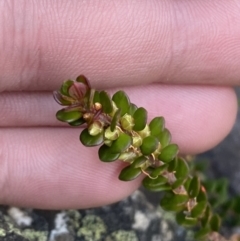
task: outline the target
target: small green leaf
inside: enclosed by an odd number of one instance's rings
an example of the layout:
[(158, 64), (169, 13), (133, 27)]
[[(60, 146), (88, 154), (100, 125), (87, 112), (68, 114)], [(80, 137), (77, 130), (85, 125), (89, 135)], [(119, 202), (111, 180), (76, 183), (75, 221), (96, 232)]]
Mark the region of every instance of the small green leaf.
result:
[(182, 211), (176, 214), (176, 220), (179, 225), (186, 227), (191, 227), (195, 226), (198, 222), (198, 219), (191, 217), (187, 217), (184, 213), (184, 211)]
[(145, 183), (147, 182), (143, 183), (144, 188), (145, 188), (150, 191), (155, 192), (167, 191), (171, 190), (171, 185), (170, 187), (169, 183), (160, 184), (162, 183), (160, 183), (156, 185), (149, 185), (149, 183)]
[(210, 226), (212, 231), (218, 232), (220, 228), (221, 224), (221, 220), (219, 216), (220, 215), (215, 214), (211, 217), (210, 222)]
[(193, 207), (193, 209), (191, 211), (191, 216), (194, 218), (198, 218), (202, 216), (205, 211), (207, 206), (207, 202), (206, 201), (202, 201), (198, 203)]
[(99, 157), (100, 160), (104, 162), (112, 162), (118, 159), (120, 155), (120, 153), (116, 153), (114, 154), (110, 152), (110, 148), (106, 145), (102, 145), (99, 149), (98, 153)]
[(103, 132), (95, 136), (91, 136), (88, 131), (88, 128), (87, 128), (83, 130), (80, 135), (80, 140), (83, 145), (91, 147), (89, 146), (96, 146), (102, 144), (104, 140), (104, 137)]
[(138, 168), (145, 164), (148, 159), (146, 156), (141, 156), (137, 157), (131, 165), (133, 168)]
[(85, 120), (82, 118), (81, 118), (77, 120), (69, 123), (68, 124), (72, 126), (79, 126), (85, 123)]
[(187, 178), (181, 178), (177, 179), (172, 185), (172, 188), (173, 190), (176, 189), (185, 183), (186, 179)]
[(165, 121), (163, 117), (155, 117), (150, 123), (149, 125), (152, 137), (153, 136), (158, 137), (163, 131), (165, 127)]
[(69, 93), (69, 89), (74, 83), (74, 81), (72, 80), (68, 80), (64, 81), (62, 85), (60, 90), (61, 94), (68, 96), (70, 96)]
[(194, 198), (198, 196), (200, 189), (200, 181), (198, 177), (196, 176), (195, 175), (192, 179), (188, 189), (188, 193), (190, 198)]
[(102, 108), (103, 112), (108, 114), (112, 112), (113, 111), (113, 107), (111, 99), (108, 93), (104, 91), (101, 91), (99, 94), (100, 103), (102, 104)]
[(156, 177), (160, 175), (166, 170), (167, 170), (168, 166), (167, 164), (163, 164), (165, 165), (161, 165), (161, 166), (156, 168), (151, 172), (151, 176), (155, 178)]
[(178, 163), (175, 175), (177, 179), (182, 178), (186, 178), (189, 174), (189, 167), (186, 161), (182, 158), (178, 158)]
[(197, 232), (196, 232), (194, 236), (196, 240), (205, 240), (207, 239), (209, 234), (210, 234), (211, 230), (209, 227), (205, 227), (201, 229)]
[(201, 220), (201, 224), (203, 228), (204, 227), (208, 226), (211, 216), (211, 212), (210, 207), (208, 204), (205, 210), (204, 215)]
[(180, 211), (184, 209), (186, 205), (186, 204), (189, 199), (187, 195), (181, 195), (175, 194), (172, 192), (166, 192), (160, 203), (161, 206), (164, 210), (169, 211)]
[(175, 171), (177, 168), (178, 162), (178, 158), (174, 158), (174, 160), (169, 163), (168, 166), (168, 172), (175, 172)]
[(135, 112), (133, 116), (135, 125), (134, 123), (133, 130), (136, 131), (140, 131), (144, 129), (146, 125), (147, 121), (147, 112), (143, 107), (139, 107), (141, 108), (138, 108)]
[(132, 117), (133, 115), (138, 108), (135, 104), (132, 103), (131, 102), (127, 113), (131, 115)]
[(159, 140), (163, 149), (165, 147), (171, 142), (171, 135), (168, 129), (165, 128), (157, 137)]
[(159, 142), (156, 137), (150, 136), (148, 136), (144, 138), (141, 147), (140, 145), (140, 149), (143, 155), (150, 155), (152, 153), (158, 148)]
[(81, 118), (82, 117), (82, 113), (79, 111), (74, 110), (74, 111), (62, 109), (60, 110), (56, 113), (56, 118), (61, 121), (71, 123), (69, 122), (73, 122)]
[(198, 194), (197, 198), (197, 202), (207, 201), (207, 196), (206, 191), (203, 191), (205, 190), (200, 188), (199, 194)]
[(117, 140), (116, 138), (116, 140), (112, 142), (112, 144), (110, 148), (111, 153), (121, 153), (125, 151), (131, 144), (132, 142), (132, 138), (128, 135), (124, 133), (121, 133), (118, 138)]
[(157, 178), (153, 179), (149, 177), (145, 177), (142, 183), (145, 188), (148, 189), (153, 189), (157, 187), (162, 186), (162, 185), (167, 183), (168, 181), (168, 179), (162, 176), (158, 176)]
[(162, 149), (162, 150), (159, 156), (158, 155), (158, 159), (166, 163), (171, 162), (177, 155), (179, 151), (178, 146), (175, 144), (171, 144), (169, 145)]
[(86, 77), (83, 75), (81, 75), (77, 77), (76, 80), (76, 81), (84, 84), (89, 88), (90, 88), (90, 84)]
[(72, 98), (70, 97), (68, 97), (60, 93), (60, 91), (54, 91), (53, 94), (53, 96), (56, 102), (61, 105), (67, 106), (72, 104)]
[(187, 178), (186, 176), (186, 181), (184, 182), (184, 186), (187, 191), (188, 189), (192, 179), (189, 175)]
[(100, 103), (100, 92), (95, 90), (95, 92), (93, 98), (93, 103)]
[(110, 129), (112, 132), (115, 130), (117, 123), (118, 123), (121, 116), (121, 111), (119, 108), (115, 113), (113, 117), (111, 122)]
[(128, 112), (130, 105), (130, 103), (129, 99), (127, 95), (124, 91), (120, 91), (116, 92), (113, 96), (112, 99), (115, 103), (118, 108), (121, 109), (121, 116), (122, 116)]
[(125, 167), (121, 172), (119, 176), (119, 179), (123, 181), (130, 181), (136, 179), (142, 172), (141, 168), (133, 168), (130, 164), (130, 166)]

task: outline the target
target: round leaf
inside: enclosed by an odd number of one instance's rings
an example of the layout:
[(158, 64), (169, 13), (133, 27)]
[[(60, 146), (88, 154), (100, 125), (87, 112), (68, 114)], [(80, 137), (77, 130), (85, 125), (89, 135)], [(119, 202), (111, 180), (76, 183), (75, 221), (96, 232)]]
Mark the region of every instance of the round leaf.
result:
[(145, 164), (148, 159), (146, 156), (141, 156), (137, 157), (131, 165), (133, 168), (138, 168)]
[(208, 204), (205, 210), (204, 215), (201, 220), (201, 224), (203, 227), (208, 226), (211, 216), (211, 212), (210, 207)]
[(161, 165), (161, 166), (156, 168), (151, 172), (151, 176), (154, 177), (156, 177), (160, 175), (166, 170), (167, 170), (168, 166), (167, 164), (163, 164), (165, 165)]
[(83, 130), (80, 135), (80, 140), (83, 145), (88, 146), (96, 146), (102, 144), (104, 140), (103, 132), (95, 136), (91, 136), (89, 133), (87, 128)]
[(128, 166), (124, 168), (121, 172), (119, 176), (119, 179), (123, 181), (130, 181), (135, 179), (142, 173), (141, 168), (133, 168), (132, 166)]
[(158, 138), (161, 144), (162, 148), (166, 147), (171, 141), (171, 135), (168, 129), (164, 129), (158, 136), (157, 138)]
[(115, 113), (113, 117), (111, 122), (110, 129), (112, 132), (114, 131), (116, 126), (119, 121), (121, 115), (121, 111), (119, 108)]
[(81, 75), (77, 77), (76, 81), (84, 84), (89, 88), (90, 88), (90, 84), (88, 80), (84, 75)]
[(186, 181), (184, 182), (184, 186), (187, 191), (191, 182), (192, 178), (193, 177), (188, 176), (187, 178), (186, 176)]
[(221, 223), (221, 219), (220, 219), (219, 215), (215, 214), (211, 217), (210, 222), (210, 226), (212, 231), (218, 232), (220, 228)]
[(61, 94), (68, 96), (70, 96), (69, 93), (69, 89), (74, 83), (74, 81), (72, 80), (68, 80), (64, 81), (62, 85), (60, 90)]
[(152, 137), (153, 136), (158, 137), (161, 133), (162, 132), (163, 132), (165, 125), (165, 121), (163, 117), (155, 117), (149, 124), (150, 129)]
[(137, 109), (138, 108), (135, 104), (131, 103), (130, 102), (129, 108), (127, 113), (133, 116), (133, 115)]
[(132, 138), (128, 135), (124, 133), (121, 133), (118, 138), (117, 140), (116, 138), (116, 140), (112, 142), (112, 144), (110, 148), (111, 153), (121, 153), (125, 151), (131, 144), (132, 142)]
[(152, 153), (158, 148), (159, 142), (156, 137), (150, 136), (148, 136), (144, 138), (141, 146), (140, 147), (141, 151), (143, 155), (150, 155)]
[(176, 189), (185, 183), (186, 179), (187, 178), (181, 178), (177, 179), (172, 185), (172, 188), (173, 190)]
[(176, 220), (179, 225), (186, 227), (191, 227), (196, 225), (198, 221), (198, 219), (190, 217), (186, 217), (186, 216), (182, 210), (181, 212), (177, 213), (176, 216)]
[(207, 206), (207, 202), (206, 201), (202, 201), (202, 202), (197, 203), (193, 208), (191, 211), (191, 216), (195, 218), (198, 218), (202, 216), (205, 211)]
[(175, 194), (172, 192), (168, 192), (167, 194), (166, 192), (160, 203), (161, 206), (164, 210), (169, 211), (180, 211), (184, 209), (186, 205), (186, 204), (189, 199), (187, 195), (179, 195)]
[(110, 97), (108, 93), (104, 91), (101, 91), (99, 94), (99, 98), (101, 105), (102, 103), (102, 108), (103, 112), (108, 114), (112, 112), (113, 110), (112, 102)]
[(178, 162), (178, 158), (176, 158), (168, 164), (168, 171), (171, 172), (175, 172), (175, 171), (177, 168)]
[(68, 106), (66, 105), (71, 105), (72, 103), (71, 101), (73, 100), (69, 97), (67, 97), (59, 92), (60, 91), (54, 91), (53, 94), (53, 96), (56, 102), (61, 105)]
[(59, 110), (56, 114), (56, 118), (61, 121), (71, 123), (69, 122), (73, 122), (81, 118), (82, 117), (82, 113), (79, 111), (73, 110), (75, 111), (67, 110), (67, 111), (64, 109)]
[(112, 99), (115, 103), (118, 108), (121, 109), (121, 116), (122, 116), (128, 112), (130, 105), (129, 99), (125, 92), (123, 91), (119, 91), (117, 92), (113, 95)]
[(178, 164), (177, 166), (175, 175), (177, 179), (182, 178), (184, 178), (188, 176), (189, 172), (189, 167), (186, 161), (182, 158), (178, 158)]
[(203, 191), (205, 190), (200, 188), (199, 194), (198, 194), (197, 198), (197, 202), (207, 201), (207, 196), (206, 191)]
[(166, 178), (162, 176), (158, 176), (156, 179), (152, 179), (148, 177), (145, 177), (142, 183), (145, 188), (151, 191), (156, 192), (171, 190), (171, 186), (167, 183), (167, 179)]
[(97, 103), (96, 102), (100, 103), (100, 92), (95, 90), (93, 98), (93, 103)]
[(188, 193), (190, 198), (194, 198), (197, 197), (198, 193), (199, 195), (200, 187), (200, 181), (198, 177), (196, 176), (195, 175), (192, 179), (188, 189)]
[(141, 108), (138, 108), (135, 112), (133, 116), (135, 124), (134, 125), (133, 130), (136, 131), (140, 131), (144, 129), (146, 125), (147, 121), (147, 112), (143, 107), (139, 107)]
[(99, 157), (100, 160), (104, 162), (112, 162), (118, 159), (120, 155), (120, 153), (116, 153), (114, 154), (110, 152), (110, 148), (106, 145), (102, 145), (99, 149), (98, 153)]
[(175, 144), (171, 144), (169, 145), (162, 149), (162, 150), (159, 156), (158, 155), (158, 159), (166, 163), (171, 162), (177, 155), (179, 151), (178, 146)]
[(168, 179), (162, 176), (158, 176), (157, 178), (153, 179), (149, 177), (145, 177), (142, 183), (145, 188), (149, 189), (165, 184), (168, 182)]
[(148, 186), (146, 183), (144, 187), (148, 190), (152, 192), (158, 192), (167, 191), (171, 190), (171, 188), (170, 184), (166, 183), (164, 184), (160, 184), (153, 186)]
[(85, 123), (85, 120), (82, 118), (79, 119), (73, 122), (70, 122), (69, 125), (74, 126), (79, 126)]

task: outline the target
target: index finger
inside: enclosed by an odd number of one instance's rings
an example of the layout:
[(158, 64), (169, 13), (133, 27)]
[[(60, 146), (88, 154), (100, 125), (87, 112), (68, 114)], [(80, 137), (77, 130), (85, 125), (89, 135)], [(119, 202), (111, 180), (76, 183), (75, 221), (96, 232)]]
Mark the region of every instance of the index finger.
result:
[(156, 82), (198, 84), (235, 85), (240, 84), (240, 70), (239, 66), (240, 46), (240, 28), (239, 1), (168, 1), (148, 0), (132, 1), (128, 0), (100, 1), (70, 1), (65, 0), (55, 1), (33, 1), (27, 2), (23, 0), (17, 1), (12, 0), (0, 2), (0, 31), (1, 35), (0, 44), (0, 91), (31, 90), (49, 90), (56, 89), (61, 81), (68, 78), (74, 78), (80, 74), (86, 75), (96, 88), (103, 88)]

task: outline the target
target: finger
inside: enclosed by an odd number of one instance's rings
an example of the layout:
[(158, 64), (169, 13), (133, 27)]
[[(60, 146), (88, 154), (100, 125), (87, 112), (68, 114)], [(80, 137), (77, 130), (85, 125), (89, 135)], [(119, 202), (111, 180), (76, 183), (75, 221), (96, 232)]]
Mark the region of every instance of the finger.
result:
[[(84, 208), (98, 206), (118, 201), (128, 195), (140, 185), (140, 179), (133, 182), (122, 182), (117, 179), (122, 166), (119, 162), (113, 163), (101, 163), (98, 159), (97, 152), (97, 148), (89, 148), (83, 147), (79, 141), (79, 129), (63, 128), (2, 128), (0, 131), (1, 151), (0, 172), (0, 203), (21, 206), (56, 209), (69, 208)], [(219, 113), (212, 109), (213, 113), (209, 113), (206, 120), (206, 113), (202, 112), (203, 119), (196, 125), (191, 125), (190, 123), (197, 121), (194, 117), (194, 111), (191, 119), (190, 115), (188, 122), (190, 124), (186, 129), (178, 127), (181, 123), (187, 121), (183, 116), (176, 119), (172, 129), (173, 141), (179, 144), (181, 151), (189, 153), (199, 151), (214, 144), (220, 140), (228, 131), (225, 125), (218, 124), (229, 121), (229, 117), (234, 119), (231, 112)], [(177, 114), (182, 107), (181, 104), (176, 102), (173, 111)], [(220, 119), (214, 123), (214, 119), (216, 114)], [(218, 126), (213, 134), (212, 129)], [(158, 104), (153, 101), (153, 106)]]
[[(174, 139), (180, 146), (182, 151), (190, 153), (202, 152), (214, 146), (222, 140), (229, 132), (235, 120), (237, 108), (237, 103), (235, 94), (232, 89), (224, 87), (183, 86), (151, 85), (142, 87), (130, 87), (124, 89), (129, 95), (132, 102), (147, 109), (149, 114), (149, 121), (156, 116), (164, 116), (166, 119), (166, 125), (172, 131)], [(53, 100), (51, 94), (45, 93), (40, 93), (36, 94), (30, 93), (5, 93), (0, 96), (0, 106), (5, 114), (0, 116), (0, 126), (7, 126), (17, 127), (26, 126), (68, 126), (56, 120), (55, 115), (56, 111), (62, 107), (56, 104)], [(193, 141), (196, 137), (198, 141)]]
[(240, 84), (240, 44), (239, 40), (240, 30), (239, 0), (235, 1), (214, 0), (210, 1), (175, 1), (141, 0), (137, 2), (129, 0), (99, 1), (81, 1), (73, 0), (70, 5), (68, 0), (52, 1), (28, 1), (26, 10), (26, 0), (18, 1), (0, 1), (0, 30), (2, 38), (0, 40), (0, 90), (51, 90), (57, 88), (62, 80), (75, 77), (80, 74), (84, 74), (89, 77), (95, 87), (110, 87), (157, 82), (173, 83), (235, 85)]
[[(187, 153), (197, 153), (205, 151), (211, 148), (217, 144), (228, 134), (232, 127), (236, 117), (237, 109), (237, 104), (235, 92), (230, 88), (225, 87), (183, 86), (178, 86), (158, 85), (154, 85), (124, 88), (125, 91), (129, 96), (132, 102), (147, 109), (148, 113), (149, 121), (156, 116), (163, 116), (166, 120), (166, 125), (172, 133), (173, 137), (173, 141), (180, 145), (181, 151)], [(67, 124), (57, 121), (55, 117), (56, 110), (63, 108), (54, 102), (51, 94), (47, 93), (40, 93), (36, 94), (30, 93), (5, 93), (0, 95), (0, 107), (4, 115), (0, 115), (0, 126), (4, 127), (55, 126), (67, 126)], [(114, 93), (115, 89), (109, 92)], [(75, 129), (80, 132), (81, 129)]]
[(84, 208), (97, 206), (101, 206), (105, 204), (115, 202), (127, 196), (136, 189), (139, 185), (140, 180), (129, 183), (122, 182), (117, 179), (122, 166), (119, 162), (115, 163), (102, 163), (98, 158), (96, 148), (86, 148), (79, 143), (79, 134), (76, 130), (61, 128), (52, 129), (48, 128), (36, 129), (29, 128), (27, 129), (7, 129), (1, 130), (1, 162), (0, 203), (3, 204), (32, 207), (48, 209), (77, 208)]

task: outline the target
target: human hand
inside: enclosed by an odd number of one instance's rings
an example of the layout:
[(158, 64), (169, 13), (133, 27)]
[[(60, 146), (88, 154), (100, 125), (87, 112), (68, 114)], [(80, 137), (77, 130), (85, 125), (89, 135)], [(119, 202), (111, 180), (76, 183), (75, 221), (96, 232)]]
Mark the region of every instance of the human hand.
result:
[(0, 191), (0, 203), (13, 205), (52, 209), (69, 208), (85, 208), (103, 205), (120, 200), (135, 190), (140, 185), (140, 180), (127, 183), (118, 180), (118, 175), (121, 169), (121, 163), (116, 162), (107, 164), (100, 162), (95, 148), (85, 148), (79, 141), (79, 130), (60, 123), (55, 118), (55, 114), (59, 107), (52, 98), (52, 91), (59, 88), (63, 80), (83, 74), (89, 78), (93, 87), (97, 89), (109, 88), (113, 90), (122, 89), (130, 96), (132, 102), (147, 109), (150, 119), (156, 116), (164, 116), (173, 137), (173, 142), (178, 144), (182, 153), (196, 154), (211, 148), (220, 142), (229, 132), (235, 120), (237, 108), (236, 96), (230, 86), (240, 84), (239, 58), (240, 54), (239, 29), (240, 20), (239, 11), (240, 1), (192, 1), (184, 2), (148, 0), (132, 1), (128, 0), (100, 1), (23, 1), (1, 1), (0, 6), (0, 91), (0, 104), (2, 111), (0, 118), (1, 132)]

